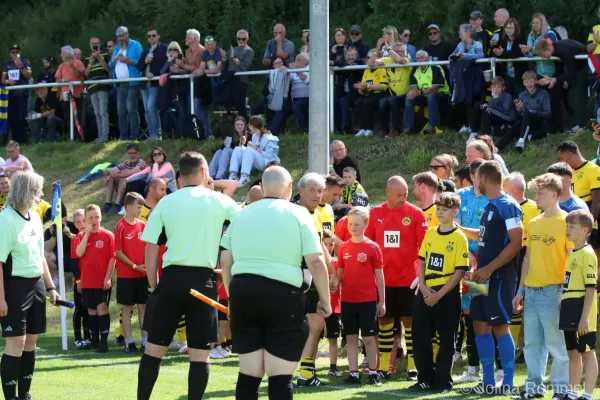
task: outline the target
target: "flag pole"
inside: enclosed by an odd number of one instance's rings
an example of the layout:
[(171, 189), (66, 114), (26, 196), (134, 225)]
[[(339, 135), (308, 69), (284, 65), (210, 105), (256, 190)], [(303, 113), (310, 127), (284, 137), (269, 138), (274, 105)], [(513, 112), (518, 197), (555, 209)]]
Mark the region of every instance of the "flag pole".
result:
[[(64, 265), (63, 236), (62, 233), (63, 228), (62, 225), (62, 204), (61, 187), (60, 183), (54, 183), (53, 206), (53, 222), (55, 226), (57, 242), (57, 250), (58, 258), (57, 256), (59, 277), (59, 293), (62, 299), (66, 299), (65, 288)], [(68, 351), (67, 321), (66, 316), (67, 311), (65, 307), (60, 307), (61, 326), (62, 348), (64, 351)]]

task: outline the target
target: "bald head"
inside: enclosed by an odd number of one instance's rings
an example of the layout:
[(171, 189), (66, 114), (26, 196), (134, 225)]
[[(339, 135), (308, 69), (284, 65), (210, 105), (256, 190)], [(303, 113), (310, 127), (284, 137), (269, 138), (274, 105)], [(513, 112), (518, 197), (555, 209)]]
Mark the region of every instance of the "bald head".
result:
[(400, 176), (392, 176), (388, 181), (386, 190), (387, 202), (389, 208), (394, 209), (398, 208), (404, 205), (406, 201), (408, 193), (408, 186), (404, 178)]
[(289, 200), (291, 197), (293, 180), (289, 172), (284, 168), (280, 166), (272, 166), (265, 170), (262, 177), (262, 184), (264, 196), (269, 197), (281, 198)]
[(166, 192), (167, 188), (165, 180), (161, 178), (152, 178), (148, 184), (148, 191), (146, 197), (149, 203), (154, 203), (159, 201), (163, 197), (167, 194)]
[(494, 21), (496, 25), (496, 26), (500, 27), (504, 26), (504, 25), (510, 17), (510, 15), (507, 9), (505, 8), (501, 8), (496, 11), (494, 17)]
[(264, 198), (264, 195), (260, 186), (259, 185), (255, 185), (250, 188), (247, 195), (247, 204), (251, 204), (252, 203), (260, 200)]
[(399, 176), (393, 176), (388, 179), (387, 188), (394, 187), (402, 188), (403, 187), (407, 189), (408, 191), (408, 187), (407, 183), (403, 177)]

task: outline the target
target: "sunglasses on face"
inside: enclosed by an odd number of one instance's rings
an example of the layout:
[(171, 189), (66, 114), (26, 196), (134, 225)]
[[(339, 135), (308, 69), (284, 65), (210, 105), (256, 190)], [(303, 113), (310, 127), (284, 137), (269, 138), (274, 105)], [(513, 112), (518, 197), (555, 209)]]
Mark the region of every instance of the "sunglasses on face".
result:
[(438, 34), (440, 33), (437, 31), (431, 31), (427, 34), (430, 36), (434, 36)]
[(19, 51), (11, 51), (11, 54), (19, 54)]
[(357, 36), (361, 34), (360, 32), (353, 31), (349, 33), (351, 34), (349, 35), (356, 36)]
[(238, 37), (237, 40), (238, 41), (243, 41), (244, 42), (248, 40), (247, 38), (242, 38)]
[(303, 33), (310, 32), (310, 29), (303, 29), (301, 32)]
[(147, 37), (150, 38), (157, 37), (157, 34), (148, 34)]
[(404, 34), (401, 36), (405, 37), (409, 37), (412, 35), (410, 34)]
[(206, 37), (204, 40), (205, 44), (206, 43), (210, 41), (214, 41), (215, 39), (212, 37)]
[(159, 152), (155, 152), (151, 154), (153, 155), (151, 156), (155, 157), (163, 155), (163, 153)]
[(168, 52), (178, 52), (178, 50), (176, 49), (168, 49)]
[(430, 169), (435, 170), (437, 171), (438, 169), (443, 168), (444, 168), (443, 166), (435, 165), (430, 165), (430, 167), (429, 165)]

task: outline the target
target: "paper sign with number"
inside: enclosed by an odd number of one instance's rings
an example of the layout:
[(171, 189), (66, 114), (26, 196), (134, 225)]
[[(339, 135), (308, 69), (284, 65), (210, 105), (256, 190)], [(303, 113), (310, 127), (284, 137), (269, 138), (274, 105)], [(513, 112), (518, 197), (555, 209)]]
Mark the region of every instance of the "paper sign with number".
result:
[(16, 69), (14, 70), (9, 70), (8, 73), (8, 78), (9, 80), (18, 81), (20, 78), (20, 70)]
[(400, 246), (400, 231), (384, 231), (384, 247), (389, 248), (399, 248)]

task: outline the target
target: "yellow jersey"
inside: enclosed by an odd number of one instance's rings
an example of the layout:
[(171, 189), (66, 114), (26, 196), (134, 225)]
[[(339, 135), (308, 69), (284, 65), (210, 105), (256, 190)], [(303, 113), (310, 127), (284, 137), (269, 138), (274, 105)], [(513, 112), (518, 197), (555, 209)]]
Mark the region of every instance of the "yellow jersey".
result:
[[(581, 248), (572, 251), (568, 259), (566, 271), (563, 284), (563, 291), (561, 305), (561, 313), (567, 313), (573, 316), (581, 316), (585, 294), (587, 288), (595, 288), (597, 276), (597, 258), (591, 245), (587, 244)], [(598, 307), (597, 302), (594, 298), (588, 319), (588, 328), (590, 332), (596, 332), (597, 328), (597, 321)], [(577, 325), (572, 328), (577, 330)], [(572, 320), (570, 317), (565, 319)]]
[(44, 200), (41, 200), (38, 206), (34, 207), (33, 211), (37, 213), (39, 216), (43, 224), (45, 223), (45, 215), (48, 209), (49, 209), (53, 206)]
[[(389, 86), (389, 90), (391, 95), (398, 96), (406, 95), (408, 93), (410, 84), (410, 78), (412, 71), (412, 67), (400, 67), (396, 68), (386, 68)], [(382, 61), (384, 65), (392, 64), (396, 64), (393, 58), (388, 56), (383, 58)], [(409, 61), (408, 57), (406, 61)]]
[[(594, 42), (594, 33), (599, 34), (600, 34), (600, 25), (597, 25), (593, 27), (592, 31), (588, 36), (588, 43)], [(600, 45), (597, 45), (594, 50), (592, 54), (600, 54)]]
[(528, 274), (525, 279), (525, 285), (529, 287), (543, 287), (551, 285), (561, 284), (564, 280), (568, 255), (568, 251), (573, 248), (573, 243), (567, 240), (566, 235), (566, 219), (567, 213), (561, 209), (559, 213), (551, 217), (547, 217), (543, 214), (533, 218), (529, 223), (528, 229), (529, 235), (529, 249), (530, 253)]
[(532, 200), (528, 199), (524, 199), (526, 200), (520, 204), (522, 210), (523, 216), (523, 247), (527, 247), (528, 231), (528, 225), (531, 220), (532, 219), (540, 214), (540, 210), (538, 210), (536, 203)]
[(138, 218), (140, 220), (144, 222), (145, 223), (147, 223), (149, 216), (152, 210), (152, 208), (151, 208), (144, 203), (142, 210)]
[(425, 215), (428, 226), (428, 229), (432, 229), (431, 228), (439, 225), (439, 222), (437, 218), (436, 211), (436, 206), (437, 205), (433, 204), (431, 206), (427, 208), (422, 210)]
[(6, 202), (7, 196), (0, 195), (0, 211), (1, 211), (6, 208)]
[(368, 69), (364, 70), (362, 79), (362, 83), (373, 85), (382, 85), (386, 88), (382, 91), (372, 91), (368, 93), (373, 94), (377, 94), (387, 92), (388, 88), (388, 79), (387, 74), (384, 68), (379, 68), (375, 69)]
[[(469, 268), (468, 249), (468, 242), (466, 237), (459, 228), (455, 228), (447, 232), (439, 232), (439, 226), (435, 226), (427, 231), (423, 240), (419, 253), (418, 258), (425, 262), (425, 285), (432, 288), (444, 286), (458, 269), (466, 270)], [(459, 285), (457, 284), (456, 290), (458, 290)]]
[[(332, 207), (328, 204), (320, 204), (315, 210), (315, 215), (321, 228), (317, 227), (317, 231), (321, 233), (324, 229), (328, 229), (331, 233), (335, 233), (335, 229), (334, 214)], [(320, 235), (322, 239), (322, 234), (320, 234)]]
[(590, 205), (592, 198), (592, 191), (595, 190), (600, 189), (600, 167), (593, 163), (588, 161), (585, 162), (585, 163), (573, 171), (572, 186), (572, 190), (574, 194)]

